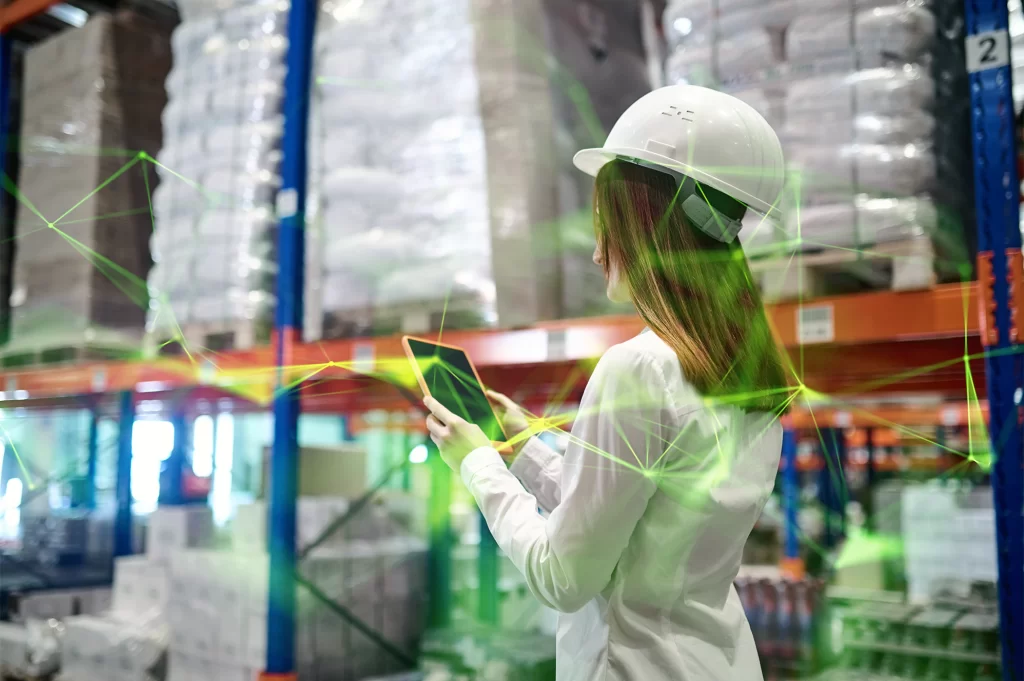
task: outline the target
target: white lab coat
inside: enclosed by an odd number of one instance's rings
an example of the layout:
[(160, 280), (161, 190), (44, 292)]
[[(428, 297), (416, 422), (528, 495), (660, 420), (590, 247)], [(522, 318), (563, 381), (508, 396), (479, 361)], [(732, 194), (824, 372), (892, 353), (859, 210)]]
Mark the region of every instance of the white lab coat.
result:
[[(464, 459), (460, 473), (475, 498), (497, 542), (524, 576), (533, 596), (560, 613), (557, 640), (557, 681), (756, 681), (763, 678), (752, 634), (733, 583), (740, 565), (743, 546), (772, 489), (781, 453), (781, 427), (773, 416), (724, 406), (710, 407), (684, 378), (674, 352), (652, 332), (611, 348), (600, 360), (586, 389), (564, 458), (532, 438), (508, 470), (495, 449), (479, 448)], [(545, 519), (538, 507), (551, 512)]]

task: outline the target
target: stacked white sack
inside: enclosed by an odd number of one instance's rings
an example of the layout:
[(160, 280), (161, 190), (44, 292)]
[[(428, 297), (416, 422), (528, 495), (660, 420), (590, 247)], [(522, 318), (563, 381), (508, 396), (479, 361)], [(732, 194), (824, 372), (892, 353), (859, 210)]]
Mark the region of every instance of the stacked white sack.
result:
[(275, 303), (274, 288), (276, 219), (274, 205), (281, 179), (278, 173), (283, 122), (282, 111), (289, 2), (253, 0), (207, 6), (202, 14), (198, 4), (185, 10), (184, 20), (173, 35), (174, 67), (166, 83), (170, 101), (164, 112), (165, 144), (159, 156), (161, 184), (154, 196), (155, 230), (151, 245), (156, 263), (149, 280), (153, 298), (148, 327), (160, 336), (173, 337), (178, 327), (196, 326), (216, 332), (246, 326), (249, 342), (262, 339)]
[(480, 324), (496, 322), (494, 282), (491, 267), (486, 158), (474, 50), (474, 31), (468, 0), (382, 0), (374, 3), (325, 6), (320, 18), (316, 40), (314, 111), (311, 118), (310, 179), (316, 198), (310, 205), (310, 244), (307, 253), (307, 336), (312, 338), (367, 332), (388, 317), (420, 317), (420, 324), (429, 327), (444, 310), (473, 317)]

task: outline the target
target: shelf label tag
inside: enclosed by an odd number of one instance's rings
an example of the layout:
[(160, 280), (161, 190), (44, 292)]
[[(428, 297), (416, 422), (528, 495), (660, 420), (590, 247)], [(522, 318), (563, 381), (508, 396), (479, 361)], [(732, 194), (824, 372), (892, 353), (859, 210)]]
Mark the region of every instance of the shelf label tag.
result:
[(91, 379), (91, 387), (94, 392), (103, 392), (107, 386), (107, 379), (106, 370), (102, 368), (98, 368), (93, 371)]
[(834, 320), (834, 308), (832, 304), (802, 306), (798, 309), (797, 320), (797, 339), (799, 344), (829, 343), (835, 339)]
[(852, 413), (845, 411), (836, 411), (833, 416), (833, 422), (835, 427), (842, 428), (848, 428), (852, 426), (853, 422)]
[(4, 392), (9, 393), (14, 393), (17, 389), (17, 379), (15, 376), (11, 376), (6, 379), (5, 385)]
[(546, 357), (547, 361), (560, 361), (566, 359), (566, 338), (567, 334), (565, 329), (559, 330), (549, 330), (547, 333), (547, 339)]
[(356, 343), (353, 348), (352, 365), (352, 369), (357, 372), (366, 374), (373, 373), (375, 366), (375, 351), (373, 343)]
[(974, 73), (993, 68), (998, 68), (1010, 64), (1009, 41), (1009, 34), (1005, 29), (985, 32), (965, 37), (965, 48), (967, 69), (970, 73)]
[(940, 413), (940, 421), (941, 425), (949, 427), (960, 425), (961, 421), (961, 410), (956, 406), (943, 408)]
[(295, 217), (298, 211), (298, 192), (293, 188), (283, 189), (277, 195), (276, 207), (279, 220), (280, 219)]
[(198, 368), (198, 374), (197, 378), (200, 385), (210, 385), (215, 382), (217, 373), (217, 368), (210, 360), (204, 359), (200, 364)]

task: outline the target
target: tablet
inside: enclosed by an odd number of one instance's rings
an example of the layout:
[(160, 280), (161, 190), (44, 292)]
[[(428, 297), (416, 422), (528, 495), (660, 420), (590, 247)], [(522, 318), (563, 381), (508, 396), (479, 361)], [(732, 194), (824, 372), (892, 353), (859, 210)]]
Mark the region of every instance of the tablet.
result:
[(475, 367), (464, 350), (456, 346), (406, 336), (401, 340), (406, 353), (409, 358), (421, 388), (425, 395), (435, 398), (450, 411), (466, 420), (479, 426), (492, 442), (504, 442), (507, 438), (485, 392)]

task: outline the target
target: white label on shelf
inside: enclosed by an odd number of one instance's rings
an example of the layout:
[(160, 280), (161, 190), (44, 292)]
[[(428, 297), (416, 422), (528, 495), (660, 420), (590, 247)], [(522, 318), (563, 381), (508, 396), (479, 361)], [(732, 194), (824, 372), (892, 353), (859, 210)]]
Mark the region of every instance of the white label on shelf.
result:
[(375, 354), (374, 345), (370, 343), (358, 343), (353, 346), (352, 369), (360, 373), (372, 373), (375, 366)]
[(200, 385), (208, 385), (213, 384), (216, 378), (217, 368), (210, 360), (206, 359), (201, 362), (198, 368), (198, 381)]
[(798, 311), (797, 320), (797, 339), (799, 344), (827, 343), (833, 341), (835, 336), (834, 327), (834, 307), (830, 304), (809, 306), (801, 306)]
[(968, 71), (973, 73), (1010, 64), (1009, 39), (1007, 30), (995, 30), (968, 36), (965, 40), (966, 63)]
[(5, 393), (12, 393), (17, 390), (17, 381), (16, 377), (12, 376), (7, 378), (5, 386)]
[(943, 426), (955, 426), (960, 425), (961, 419), (961, 410), (956, 407), (944, 407), (940, 413), (940, 421)]
[(566, 331), (564, 330), (549, 330), (547, 333), (547, 342), (546, 357), (547, 361), (560, 361), (566, 359)]
[(93, 371), (91, 381), (91, 387), (94, 392), (103, 392), (106, 388), (107, 382), (107, 378), (105, 369), (99, 368)]
[(853, 421), (851, 413), (846, 411), (836, 411), (833, 416), (833, 423), (835, 427), (842, 428), (847, 428), (852, 425)]
[(295, 216), (298, 211), (298, 192), (293, 188), (289, 189), (284, 189), (279, 192), (277, 196), (277, 208), (278, 218), (289, 218)]

